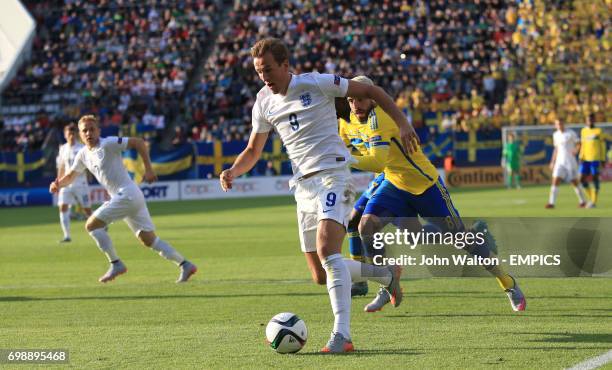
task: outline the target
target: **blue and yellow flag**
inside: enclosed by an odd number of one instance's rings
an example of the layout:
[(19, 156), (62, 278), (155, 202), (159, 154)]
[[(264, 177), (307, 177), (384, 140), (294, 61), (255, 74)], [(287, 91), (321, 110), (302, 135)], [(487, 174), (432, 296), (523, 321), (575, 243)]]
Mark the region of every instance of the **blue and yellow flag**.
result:
[[(230, 167), (240, 153), (246, 148), (247, 141), (239, 141), (223, 142), (216, 140), (213, 142), (200, 142), (196, 143), (197, 161), (197, 173), (199, 178), (206, 178), (210, 176), (217, 176), (225, 169)], [(262, 174), (266, 167), (266, 163), (270, 161), (277, 174), (292, 174), (291, 166), (286, 153), (279, 138), (275, 138), (267, 141), (260, 160), (256, 165), (254, 170)]]
[[(193, 178), (193, 163), (194, 156), (192, 144), (187, 143), (170, 151), (161, 151), (156, 146), (152, 146), (150, 150), (150, 155), (153, 169), (160, 180), (175, 180)], [(144, 172), (144, 165), (141, 158), (135, 150), (130, 150), (123, 153), (123, 161), (125, 166), (137, 183), (141, 183)]]
[(423, 152), (430, 160), (434, 160), (436, 158), (443, 158), (448, 152), (452, 152), (454, 147), (453, 144), (453, 139), (451, 133), (443, 133), (437, 135), (433, 138), (426, 142), (422, 147)]
[(501, 141), (501, 130), (492, 130), (490, 131), (471, 131), (467, 133), (463, 132), (458, 132), (454, 134), (455, 162), (457, 166), (498, 166), (500, 162), (502, 146)]
[(37, 151), (29, 152), (6, 152), (0, 153), (0, 177), (4, 183), (9, 184), (24, 183), (37, 180), (42, 176), (43, 168), (45, 164), (45, 160), (42, 149)]

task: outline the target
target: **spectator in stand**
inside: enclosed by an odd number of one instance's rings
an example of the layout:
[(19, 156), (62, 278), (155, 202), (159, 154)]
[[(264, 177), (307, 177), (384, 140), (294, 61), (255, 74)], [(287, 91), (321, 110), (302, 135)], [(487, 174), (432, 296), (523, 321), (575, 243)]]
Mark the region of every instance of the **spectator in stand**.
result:
[[(59, 108), (47, 118), (75, 118), (86, 113), (93, 113), (99, 116), (103, 127), (128, 123), (125, 116), (126, 111), (135, 116), (139, 124), (148, 113), (158, 117), (155, 126), (160, 127), (176, 114), (178, 105), (203, 44), (211, 34), (219, 16), (220, 0), (183, 0), (179, 4), (157, 0), (130, 2), (119, 0), (42, 1), (26, 0), (25, 4), (38, 23), (31, 61), (25, 65), (3, 94), (3, 105), (8, 106), (42, 104), (57, 98)], [(28, 132), (18, 137), (21, 146), (36, 144), (38, 139), (31, 140)], [(15, 114), (14, 120), (21, 120), (19, 124), (33, 123), (32, 117)], [(41, 127), (46, 130), (44, 122)]]
[[(252, 109), (254, 94), (261, 87), (251, 72), (252, 65), (247, 46), (263, 35), (276, 35), (297, 51), (292, 62), (295, 74), (315, 70), (322, 72), (329, 71), (349, 77), (365, 73), (400, 98), (399, 106), (410, 111), (415, 128), (424, 123), (423, 117), (433, 114), (440, 125), (444, 110), (430, 111), (435, 96), (437, 109), (442, 109), (453, 96), (471, 93), (472, 89), (491, 109), (501, 94), (499, 89), (505, 79), (503, 56), (511, 52), (508, 48), (512, 29), (506, 26), (506, 3), (499, 0), (485, 0), (472, 2), (435, 0), (361, 2), (357, 3), (336, 0), (329, 2), (291, 2), (254, 0), (250, 2), (236, 2), (229, 27), (221, 35), (210, 58), (205, 62), (203, 75), (193, 91), (187, 93), (185, 100), (184, 120), (196, 124), (202, 115), (213, 121), (222, 118), (241, 127), (249, 127), (250, 117), (243, 112)], [(487, 77), (487, 96), (485, 100), (483, 80)], [(227, 134), (222, 131), (214, 136), (221, 140)]]
[(176, 147), (180, 146), (187, 142), (187, 138), (186, 136), (184, 127), (180, 125), (176, 125), (178, 126), (175, 126), (174, 138), (172, 140), (172, 145)]
[(277, 176), (278, 174), (278, 173), (274, 167), (273, 162), (271, 161), (267, 161), (266, 164), (266, 168), (264, 174), (266, 176)]

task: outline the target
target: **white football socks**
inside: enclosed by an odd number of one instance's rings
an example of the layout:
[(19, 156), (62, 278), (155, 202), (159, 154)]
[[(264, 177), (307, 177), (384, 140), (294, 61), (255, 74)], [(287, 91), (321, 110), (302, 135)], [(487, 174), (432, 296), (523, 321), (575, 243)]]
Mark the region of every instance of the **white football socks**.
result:
[(327, 286), (333, 313), (335, 317), (333, 332), (342, 334), (345, 338), (350, 339), (350, 319), (351, 297), (351, 279), (350, 272), (341, 254), (333, 254), (325, 258), (322, 263), (327, 275)]
[(549, 204), (554, 205), (555, 203), (558, 192), (558, 187), (554, 185), (552, 186), (551, 186), (549, 198)]
[(166, 242), (157, 237), (151, 246), (151, 248), (159, 252), (159, 255), (169, 260), (174, 262), (178, 265), (182, 263), (185, 260), (184, 257), (171, 246)]
[(349, 270), (351, 276), (352, 282), (361, 282), (369, 280), (376, 282), (384, 286), (388, 286), (391, 283), (392, 277), (391, 271), (385, 267), (363, 263), (361, 262), (349, 259), (344, 259), (344, 261)]
[(70, 208), (65, 212), (60, 211), (60, 222), (62, 230), (64, 234), (64, 238), (70, 238)]
[(110, 262), (117, 260), (120, 260), (114, 248), (111, 240), (107, 232), (103, 228), (99, 228), (94, 230), (89, 233), (96, 243), (99, 248), (106, 256)]
[(580, 203), (586, 203), (586, 200), (583, 187), (582, 184), (579, 184), (573, 188), (578, 198)]

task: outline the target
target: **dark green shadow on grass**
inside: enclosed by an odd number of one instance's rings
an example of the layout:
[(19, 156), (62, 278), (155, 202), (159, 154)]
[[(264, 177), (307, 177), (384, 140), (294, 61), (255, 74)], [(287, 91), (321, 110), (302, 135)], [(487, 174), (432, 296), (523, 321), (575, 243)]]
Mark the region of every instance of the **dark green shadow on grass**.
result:
[(332, 354), (320, 352), (302, 352), (294, 354), (296, 356), (352, 356), (366, 356), (389, 355), (402, 355), (409, 356), (422, 355), (426, 353), (416, 351), (411, 349), (397, 348), (399, 349), (386, 349), (382, 350), (370, 349), (357, 349), (353, 352), (337, 354)]
[(608, 333), (573, 333), (567, 332), (563, 333), (549, 332), (541, 332), (539, 333), (527, 332), (516, 333), (522, 335), (531, 335), (548, 336), (544, 338), (528, 340), (529, 342), (562, 343), (605, 343), (607, 344), (612, 343), (612, 334)]
[[(494, 294), (487, 292), (458, 291), (456, 292), (413, 292), (404, 294), (407, 298), (411, 296), (421, 298), (429, 297), (433, 298), (438, 297), (459, 298), (480, 299), (495, 299), (500, 297), (500, 294)], [(612, 296), (527, 296), (527, 300), (534, 299), (542, 300), (551, 299), (572, 299), (570, 300), (579, 299), (612, 299)]]
[(394, 314), (383, 316), (386, 318), (427, 318), (436, 317), (459, 318), (467, 318), (472, 317), (476, 318), (487, 317), (499, 317), (497, 318), (506, 317), (518, 317), (522, 316), (531, 317), (554, 318), (564, 317), (567, 318), (612, 318), (612, 315), (600, 315), (578, 314), (534, 314), (530, 312), (522, 313), (502, 313), (498, 314), (490, 313), (462, 313), (440, 314), (411, 314), (408, 312), (405, 314)]

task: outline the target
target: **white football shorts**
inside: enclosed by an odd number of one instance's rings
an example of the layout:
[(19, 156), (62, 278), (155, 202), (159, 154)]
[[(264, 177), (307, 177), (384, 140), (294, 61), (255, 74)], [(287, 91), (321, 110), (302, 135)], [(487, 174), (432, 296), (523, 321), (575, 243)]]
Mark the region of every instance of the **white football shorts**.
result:
[(91, 203), (89, 193), (89, 188), (86, 186), (78, 186), (74, 187), (65, 187), (60, 189), (58, 196), (58, 205), (67, 205), (71, 206), (77, 204), (84, 208), (91, 208)]
[(575, 179), (579, 178), (578, 166), (575, 160), (574, 163), (568, 162), (560, 163), (556, 163), (553, 169), (553, 173), (552, 174), (553, 178), (560, 178), (567, 182), (569, 182)]
[(154, 231), (155, 228), (148, 210), (143, 193), (137, 186), (120, 189), (116, 195), (112, 196), (110, 200), (106, 202), (93, 213), (93, 216), (105, 222), (107, 225), (117, 220), (123, 219), (137, 237), (141, 231)]
[(297, 215), (300, 241), (302, 252), (316, 252), (316, 244), (317, 226), (320, 220), (331, 219), (346, 227), (347, 227), (355, 195), (355, 190), (350, 180), (351, 176), (350, 171), (345, 167), (322, 171), (306, 179), (297, 180), (294, 194), (297, 205)]

